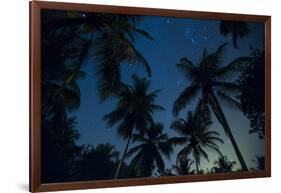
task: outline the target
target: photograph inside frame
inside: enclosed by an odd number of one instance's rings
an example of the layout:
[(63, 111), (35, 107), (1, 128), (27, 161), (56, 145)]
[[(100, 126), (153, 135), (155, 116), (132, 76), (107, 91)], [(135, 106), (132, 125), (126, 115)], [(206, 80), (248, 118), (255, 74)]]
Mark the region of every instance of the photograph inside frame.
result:
[(156, 16), (148, 16), (42, 9), (41, 15), (41, 182), (46, 183), (104, 180), (172, 176), (260, 171), (265, 170), (265, 59), (265, 31), (263, 22), (252, 22), (198, 19)]

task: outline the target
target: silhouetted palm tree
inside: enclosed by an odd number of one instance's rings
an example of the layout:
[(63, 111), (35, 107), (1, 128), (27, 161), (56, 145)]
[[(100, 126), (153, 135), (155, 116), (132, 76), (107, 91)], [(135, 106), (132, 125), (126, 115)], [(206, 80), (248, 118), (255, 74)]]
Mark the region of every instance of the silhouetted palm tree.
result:
[(128, 157), (135, 155), (131, 162), (131, 164), (135, 167), (137, 171), (139, 171), (140, 176), (144, 177), (151, 176), (153, 171), (157, 167), (159, 171), (164, 171), (165, 166), (163, 158), (164, 155), (168, 159), (170, 159), (170, 155), (173, 151), (172, 144), (168, 142), (168, 138), (167, 134), (163, 134), (163, 126), (160, 122), (152, 125), (151, 126), (144, 135), (140, 134), (132, 134), (132, 141), (140, 143), (140, 144), (130, 149), (127, 154)]
[(153, 112), (158, 111), (164, 110), (164, 108), (154, 103), (157, 96), (160, 90), (156, 90), (152, 92), (148, 92), (150, 81), (144, 78), (140, 78), (135, 75), (132, 76), (133, 82), (133, 86), (128, 85), (124, 84), (122, 86), (117, 94), (118, 100), (117, 104), (116, 109), (109, 114), (105, 115), (103, 119), (107, 122), (108, 128), (118, 124), (117, 131), (122, 138), (127, 140), (123, 154), (118, 166), (116, 173), (115, 178), (118, 178), (120, 168), (126, 156), (128, 148), (133, 132), (136, 131), (143, 135), (153, 122), (152, 116)]
[(242, 38), (241, 39), (248, 35), (250, 32), (250, 30), (247, 23), (246, 22), (236, 21), (221, 21), (220, 26), (220, 32), (225, 36), (229, 34), (229, 33), (232, 34), (232, 42), (234, 47), (237, 48), (238, 48), (238, 46), (237, 42), (238, 38)]
[[(97, 73), (99, 76), (98, 86), (99, 86), (101, 98), (105, 99), (109, 96), (115, 94), (119, 87), (121, 82), (121, 77), (120, 68), (121, 63), (139, 64), (144, 67), (148, 74), (151, 75), (150, 65), (148, 63), (138, 50), (133, 45), (136, 36), (141, 36), (152, 40), (153, 38), (144, 30), (137, 28), (137, 24), (142, 20), (140, 16), (134, 16), (110, 14), (94, 13), (67, 12), (64, 14), (58, 14), (56, 19), (50, 19), (45, 22), (44, 21), (43, 30), (51, 31), (54, 33), (63, 33), (64, 37), (68, 37), (69, 33), (74, 31), (69, 38), (61, 42), (61, 47), (66, 46), (67, 53), (71, 50), (75, 51), (71, 58), (73, 65), (72, 72), (67, 75), (60, 87), (54, 94), (57, 95), (63, 87), (72, 82), (87, 57), (93, 57), (93, 63), (97, 68)], [(73, 48), (70, 48), (69, 42), (72, 42), (71, 46), (79, 44)], [(88, 53), (91, 49), (92, 53)]]
[(214, 173), (220, 173), (233, 172), (233, 169), (236, 164), (236, 162), (234, 161), (228, 161), (228, 160), (227, 156), (220, 156), (218, 160), (214, 161), (214, 165), (215, 165), (212, 169), (211, 171)]
[(230, 139), (238, 158), (243, 170), (248, 170), (247, 166), (235, 140), (224, 113), (222, 108), (220, 102), (222, 102), (231, 107), (235, 107), (240, 109), (240, 103), (231, 97), (234, 93), (239, 93), (239, 86), (232, 82), (228, 81), (237, 71), (238, 66), (251, 60), (251, 58), (247, 57), (240, 57), (236, 59), (230, 63), (226, 65), (221, 65), (222, 61), (222, 56), (224, 48), (228, 44), (221, 44), (215, 52), (208, 54), (206, 49), (204, 50), (202, 58), (199, 64), (194, 64), (187, 58), (182, 58), (177, 66), (191, 82), (189, 86), (187, 86), (176, 100), (174, 104), (173, 110), (176, 115), (189, 103), (200, 94), (203, 102), (207, 104), (211, 107), (212, 111), (223, 128), (226, 134)]
[(98, 144), (95, 149), (96, 152), (100, 154), (100, 156), (104, 158), (106, 160), (108, 160), (117, 161), (119, 157), (119, 153), (116, 149), (115, 146), (109, 143), (104, 143), (106, 144)]
[(90, 146), (85, 148), (84, 149), (81, 155), (81, 158), (78, 169), (78, 179), (80, 180), (84, 180), (111, 179), (114, 177), (114, 170), (116, 166), (116, 162), (118, 161), (119, 157), (119, 153), (116, 149), (114, 145), (107, 143), (103, 144), (99, 144), (95, 147)]
[(213, 123), (210, 118), (210, 113), (208, 108), (202, 100), (200, 100), (193, 114), (190, 110), (187, 114), (186, 120), (181, 118), (175, 121), (171, 124), (171, 128), (177, 132), (181, 137), (174, 137), (170, 139), (172, 143), (180, 145), (184, 145), (184, 147), (178, 154), (178, 159), (186, 158), (191, 154), (195, 162), (196, 168), (197, 173), (201, 173), (199, 168), (202, 157), (209, 161), (208, 154), (205, 149), (213, 150), (218, 153), (221, 154), (218, 146), (216, 142), (223, 143), (223, 139), (219, 138), (219, 133), (209, 130), (209, 126)]
[(123, 17), (115, 16), (110, 19), (110, 28), (103, 31), (101, 36), (96, 39), (96, 43), (94, 55), (94, 62), (97, 62), (97, 73), (99, 77), (98, 85), (100, 90), (101, 98), (105, 99), (109, 96), (115, 94), (120, 86), (121, 80), (121, 63), (137, 64), (144, 68), (149, 76), (151, 75), (151, 70), (149, 64), (139, 51), (134, 47), (135, 36), (140, 35), (152, 40), (152, 37), (146, 32), (140, 29), (136, 28), (135, 23), (130, 22), (130, 17)]
[[(42, 79), (41, 83), (42, 87), (42, 111), (50, 112), (49, 113), (49, 114), (53, 113), (56, 111), (69, 111), (77, 109), (80, 105), (80, 89), (76, 81), (83, 77), (84, 77), (84, 72), (80, 71), (78, 72), (74, 80), (70, 83), (62, 87), (55, 81), (50, 80), (46, 79)], [(62, 88), (58, 94), (57, 95), (53, 95), (53, 94), (58, 88)]]
[(172, 170), (175, 171), (176, 176), (177, 175), (190, 175), (195, 174), (195, 170), (192, 169), (192, 167), (194, 163), (194, 161), (192, 161), (192, 160), (185, 157), (180, 157), (182, 158), (178, 159), (176, 165), (174, 165), (172, 166)]

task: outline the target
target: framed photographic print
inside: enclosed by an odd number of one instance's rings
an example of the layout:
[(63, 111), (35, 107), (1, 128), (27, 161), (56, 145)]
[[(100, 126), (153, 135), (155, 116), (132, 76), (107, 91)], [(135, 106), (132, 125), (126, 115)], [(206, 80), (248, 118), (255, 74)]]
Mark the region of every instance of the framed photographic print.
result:
[(271, 82), (271, 31), (270, 16), (200, 12), (176, 10), (111, 6), (33, 1), (30, 4), (30, 191), (35, 192), (155, 184), (217, 180), (267, 177), (271, 176)]

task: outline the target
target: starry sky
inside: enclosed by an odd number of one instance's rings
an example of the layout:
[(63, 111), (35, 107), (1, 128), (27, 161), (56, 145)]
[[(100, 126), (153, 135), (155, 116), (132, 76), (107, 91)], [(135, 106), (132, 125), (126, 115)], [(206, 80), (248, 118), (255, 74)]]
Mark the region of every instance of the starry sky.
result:
[[(175, 100), (183, 89), (190, 83), (176, 67), (177, 63), (181, 57), (187, 57), (195, 63), (199, 62), (204, 48), (207, 48), (209, 52), (213, 51), (220, 45), (226, 42), (229, 42), (224, 55), (224, 64), (227, 64), (239, 56), (249, 56), (251, 53), (250, 47), (259, 48), (263, 48), (264, 27), (263, 23), (249, 23), (249, 27), (251, 31), (250, 35), (243, 39), (238, 40), (239, 49), (234, 49), (231, 43), (231, 36), (222, 36), (219, 31), (220, 20), (203, 20), (149, 16), (145, 16), (143, 21), (138, 27), (150, 33), (155, 40), (151, 41), (141, 37), (137, 37), (134, 45), (140, 51), (150, 64), (152, 71), (150, 91), (158, 89), (162, 90), (157, 99), (156, 103), (164, 107), (166, 111), (155, 113), (154, 116), (155, 121), (164, 123), (165, 131), (170, 137), (178, 135), (169, 128), (171, 123), (174, 119), (172, 112), (172, 107)], [(118, 137), (115, 127), (111, 128), (106, 128), (106, 123), (102, 121), (102, 117), (106, 114), (114, 110), (116, 99), (112, 98), (101, 103), (98, 97), (97, 80), (94, 62), (89, 56), (83, 66), (83, 69), (87, 74), (86, 78), (78, 81), (81, 91), (81, 105), (79, 109), (71, 114), (77, 117), (77, 129), (81, 135), (78, 144), (90, 144), (95, 146), (100, 143), (110, 142), (115, 145), (118, 151), (122, 152), (125, 145), (124, 140)], [(252, 161), (256, 155), (264, 155), (264, 141), (260, 140), (256, 135), (249, 135), (248, 131), (250, 127), (248, 119), (239, 111), (223, 107), (226, 117), (233, 132), (235, 138), (249, 168), (255, 167), (255, 163)], [(209, 129), (218, 131), (225, 143), (219, 147), (229, 160), (237, 161), (237, 168), (240, 166), (229, 139), (225, 135), (222, 128), (213, 115), (212, 116), (213, 123)], [(137, 74), (141, 77), (148, 77), (143, 68), (137, 65), (122, 63), (122, 81), (131, 84), (131, 74)], [(210, 160), (210, 164), (202, 159), (201, 168), (204, 169), (212, 167), (212, 163), (219, 155), (210, 151), (209, 154)], [(176, 147), (170, 161), (165, 159), (166, 168), (168, 168), (175, 163), (176, 155), (181, 147)], [(197, 101), (193, 101), (185, 110), (180, 113), (178, 117), (185, 117), (188, 110), (193, 110)], [(132, 143), (129, 148), (136, 145)]]

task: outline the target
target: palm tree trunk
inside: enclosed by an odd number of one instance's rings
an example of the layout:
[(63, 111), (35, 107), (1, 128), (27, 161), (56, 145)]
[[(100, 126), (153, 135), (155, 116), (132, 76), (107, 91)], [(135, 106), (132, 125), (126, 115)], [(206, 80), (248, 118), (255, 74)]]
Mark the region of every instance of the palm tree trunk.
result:
[(121, 160), (119, 162), (115, 175), (114, 179), (118, 179), (119, 174), (121, 167), (124, 162), (128, 149), (129, 144), (131, 139), (132, 133), (133, 132), (131, 132), (127, 140), (125, 148), (123, 153), (122, 156)]
[(248, 168), (243, 157), (235, 140), (231, 130), (225, 116), (221, 107), (214, 93), (212, 91), (209, 96), (210, 102), (211, 107), (218, 121), (220, 122), (224, 129), (226, 134), (229, 138), (232, 144), (237, 156), (241, 166), (244, 171), (248, 171)]

